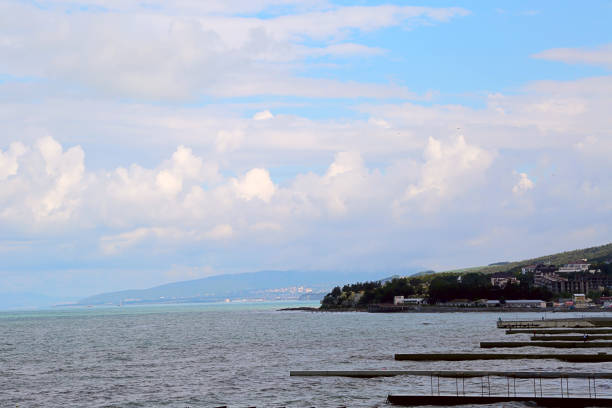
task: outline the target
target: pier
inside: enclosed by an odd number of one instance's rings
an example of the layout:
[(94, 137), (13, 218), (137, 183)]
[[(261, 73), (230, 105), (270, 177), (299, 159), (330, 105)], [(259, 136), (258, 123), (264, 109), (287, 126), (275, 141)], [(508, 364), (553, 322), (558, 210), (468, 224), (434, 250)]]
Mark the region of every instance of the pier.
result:
[[(581, 336), (579, 335), (569, 335), (565, 336), (563, 335), (537, 336), (531, 336), (529, 340), (536, 341), (581, 341), (604, 340), (612, 340), (612, 335), (592, 335), (587, 334)], [(588, 336), (585, 338), (584, 336)]]
[(341, 377), (364, 378), (386, 377), (399, 376), (422, 376), (446, 378), (465, 378), (488, 377), (500, 377), (528, 379), (538, 379), (542, 378), (557, 379), (562, 378), (567, 379), (571, 378), (592, 379), (612, 379), (612, 372), (592, 372), (544, 371), (540, 372), (534, 371), (463, 371), (441, 370), (309, 370), (301, 371), (290, 371), (290, 376), (313, 377)]
[[(413, 406), (440, 406), (498, 404), (517, 402), (527, 402), (549, 407), (612, 407), (612, 397), (609, 393), (612, 372), (553, 371), (435, 370), (380, 370), (290, 370), (291, 377), (346, 377), (359, 379), (407, 376), (429, 377), (429, 381), (425, 380), (415, 381), (417, 394), (401, 395), (388, 395), (387, 402), (394, 405)], [(612, 337), (612, 329), (601, 329), (597, 327), (612, 327), (612, 318), (580, 318), (524, 321), (497, 321), (497, 328), (510, 328), (505, 334), (532, 334), (531, 341), (480, 341), (480, 348), (538, 347), (574, 349), (583, 348), (612, 348)], [(599, 363), (612, 361), (612, 354), (601, 352), (588, 354), (564, 353), (484, 353), (398, 353), (393, 356), (398, 361), (465, 361), (488, 360), (555, 360), (573, 363)], [(564, 335), (567, 333), (579, 333), (579, 335)]]
[(562, 348), (608, 348), (612, 347), (612, 342), (606, 341), (600, 341), (594, 342), (588, 341), (584, 342), (556, 341), (518, 341), (514, 342), (480, 342), (480, 348), (507, 348), (530, 347), (539, 347)]
[(603, 353), (591, 354), (518, 354), (496, 353), (424, 353), (399, 353), (395, 355), (395, 360), (402, 361), (465, 361), (488, 360), (511, 360), (534, 359), (551, 359), (568, 362), (585, 363), (612, 362), (612, 354)]
[(559, 407), (575, 408), (584, 407), (612, 407), (612, 399), (575, 398), (577, 397), (567, 398), (555, 397), (499, 396), (461, 395), (457, 396), (435, 395), (423, 396), (425, 395), (389, 395), (387, 401), (391, 404), (405, 406), (444, 406), (465, 405), (470, 404), (475, 405), (505, 403), (510, 402), (535, 402), (538, 406)]
[(606, 327), (612, 327), (612, 318), (608, 317), (589, 317), (587, 318), (571, 318), (557, 319), (527, 320), (505, 321), (500, 319), (497, 323), (498, 328), (512, 329), (527, 328), (583, 328)]
[[(443, 406), (470, 404), (484, 404), (510, 402), (524, 402), (531, 401), (541, 406), (562, 407), (612, 407), (612, 398), (597, 392), (597, 380), (612, 380), (612, 372), (572, 372), (500, 371), (390, 370), (316, 370), (314, 371), (291, 371), (290, 376), (325, 377), (336, 376), (358, 378), (368, 378), (398, 376), (422, 376), (429, 377), (429, 395), (388, 395), (387, 402), (397, 405), (410, 406), (432, 405)], [(570, 379), (582, 379), (586, 381), (580, 394), (574, 381), (572, 388), (570, 392)], [(448, 380), (441, 385), (441, 378), (454, 379), (452, 393), (448, 395)], [(550, 381), (543, 384), (543, 380), (559, 379), (559, 388), (550, 386)], [(493, 386), (491, 377), (504, 377), (504, 382)], [(479, 379), (480, 383), (471, 381), (472, 389), (470, 391), (470, 382), (466, 388), (466, 379)], [(523, 387), (517, 387), (517, 379), (523, 380)], [(525, 378), (529, 387), (533, 392), (527, 390), (525, 386)], [(477, 387), (476, 394), (473, 387)], [(550, 394), (556, 392), (555, 396)], [(443, 390), (444, 385), (447, 389)]]
[(569, 328), (565, 329), (510, 329), (505, 332), (507, 335), (514, 334), (567, 334), (571, 333), (590, 334), (612, 334), (612, 329), (599, 329), (577, 328)]

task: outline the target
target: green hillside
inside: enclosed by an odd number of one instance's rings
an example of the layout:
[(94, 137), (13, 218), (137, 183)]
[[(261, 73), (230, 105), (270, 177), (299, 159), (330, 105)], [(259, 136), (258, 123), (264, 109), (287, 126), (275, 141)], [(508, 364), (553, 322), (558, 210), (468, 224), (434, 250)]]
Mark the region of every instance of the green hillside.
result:
[(517, 269), (527, 265), (542, 263), (551, 263), (557, 265), (565, 264), (572, 261), (580, 259), (588, 259), (589, 262), (600, 262), (612, 260), (612, 243), (593, 247), (563, 252), (519, 261), (511, 262), (501, 265), (493, 265), (459, 269), (442, 272), (443, 273), (467, 273), (471, 272), (492, 273), (508, 271)]

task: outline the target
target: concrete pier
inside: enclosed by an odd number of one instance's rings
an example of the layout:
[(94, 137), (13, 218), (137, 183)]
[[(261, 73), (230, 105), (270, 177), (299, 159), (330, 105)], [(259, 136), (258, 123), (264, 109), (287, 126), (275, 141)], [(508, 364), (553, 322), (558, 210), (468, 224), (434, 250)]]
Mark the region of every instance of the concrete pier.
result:
[[(568, 336), (560, 335), (555, 335), (545, 336), (539, 335), (541, 336), (532, 336), (529, 338), (533, 341), (585, 341), (584, 335), (566, 335)], [(586, 334), (588, 337), (586, 341), (599, 340), (612, 340), (612, 335), (594, 335)]]
[(508, 403), (509, 402), (534, 402), (540, 406), (577, 408), (580, 407), (612, 407), (612, 399), (590, 398), (564, 398), (556, 397), (494, 396), (478, 396), (460, 395), (456, 396), (434, 395), (389, 395), (387, 401), (391, 404), (405, 406), (432, 406), (474, 405)]
[(562, 348), (608, 348), (612, 347), (612, 342), (601, 341), (593, 342), (572, 342), (550, 341), (529, 342), (523, 341), (524, 342), (517, 341), (519, 342), (480, 342), (480, 348), (506, 348), (529, 347), (539, 347)]
[(444, 353), (437, 353), (417, 354), (399, 353), (395, 355), (395, 360), (402, 361), (464, 361), (487, 360), (505, 360), (542, 359), (553, 359), (568, 362), (585, 363), (608, 362), (612, 362), (612, 354), (601, 353), (595, 354), (516, 354), (494, 353), (487, 354), (483, 353), (458, 353), (454, 354)]
[(575, 318), (553, 319), (531, 320), (526, 320), (506, 321), (500, 320), (496, 323), (498, 328), (514, 329), (521, 328), (582, 328), (605, 327), (612, 327), (612, 317), (589, 317), (587, 318)]
[(571, 333), (590, 334), (612, 334), (612, 329), (599, 329), (577, 328), (568, 328), (566, 329), (512, 329), (506, 330), (506, 334), (510, 335), (511, 334), (567, 334)]
[(317, 377), (342, 377), (367, 378), (401, 376), (425, 376), (455, 378), (498, 377), (521, 378), (527, 378), (531, 379), (536, 378), (578, 378), (612, 379), (612, 372), (572, 372), (556, 371), (552, 372), (548, 371), (544, 372), (532, 371), (465, 371), (429, 370), (308, 370), (306, 371), (290, 371), (290, 376)]

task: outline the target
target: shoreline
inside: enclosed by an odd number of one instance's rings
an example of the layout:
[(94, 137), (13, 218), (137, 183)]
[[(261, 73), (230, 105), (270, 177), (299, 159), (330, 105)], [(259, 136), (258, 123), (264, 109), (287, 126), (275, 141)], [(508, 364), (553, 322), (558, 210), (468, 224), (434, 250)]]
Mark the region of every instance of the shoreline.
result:
[(523, 313), (527, 312), (532, 313), (599, 313), (612, 312), (610, 309), (594, 308), (575, 309), (571, 310), (567, 309), (541, 308), (473, 308), (451, 307), (439, 306), (413, 307), (386, 305), (371, 305), (366, 308), (331, 308), (327, 309), (312, 307), (293, 307), (278, 309), (276, 311), (293, 311), (316, 312), (340, 312), (344, 313), (349, 312), (386, 313), (455, 313), (459, 312), (464, 313)]

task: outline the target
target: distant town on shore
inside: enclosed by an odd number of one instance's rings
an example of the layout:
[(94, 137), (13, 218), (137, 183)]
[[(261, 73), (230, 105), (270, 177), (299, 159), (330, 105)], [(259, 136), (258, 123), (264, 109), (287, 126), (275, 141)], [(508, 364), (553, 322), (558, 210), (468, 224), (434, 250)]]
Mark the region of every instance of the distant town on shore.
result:
[(321, 310), (333, 310), (366, 309), (373, 312), (384, 312), (426, 310), (437, 310), (444, 308), (490, 310), (487, 308), (533, 310), (550, 309), (562, 311), (612, 309), (612, 243), (601, 246), (567, 252), (518, 262), (501, 262), (482, 267), (438, 273), (427, 272), (411, 276), (394, 276), (380, 281), (360, 282), (336, 287), (321, 300)]

